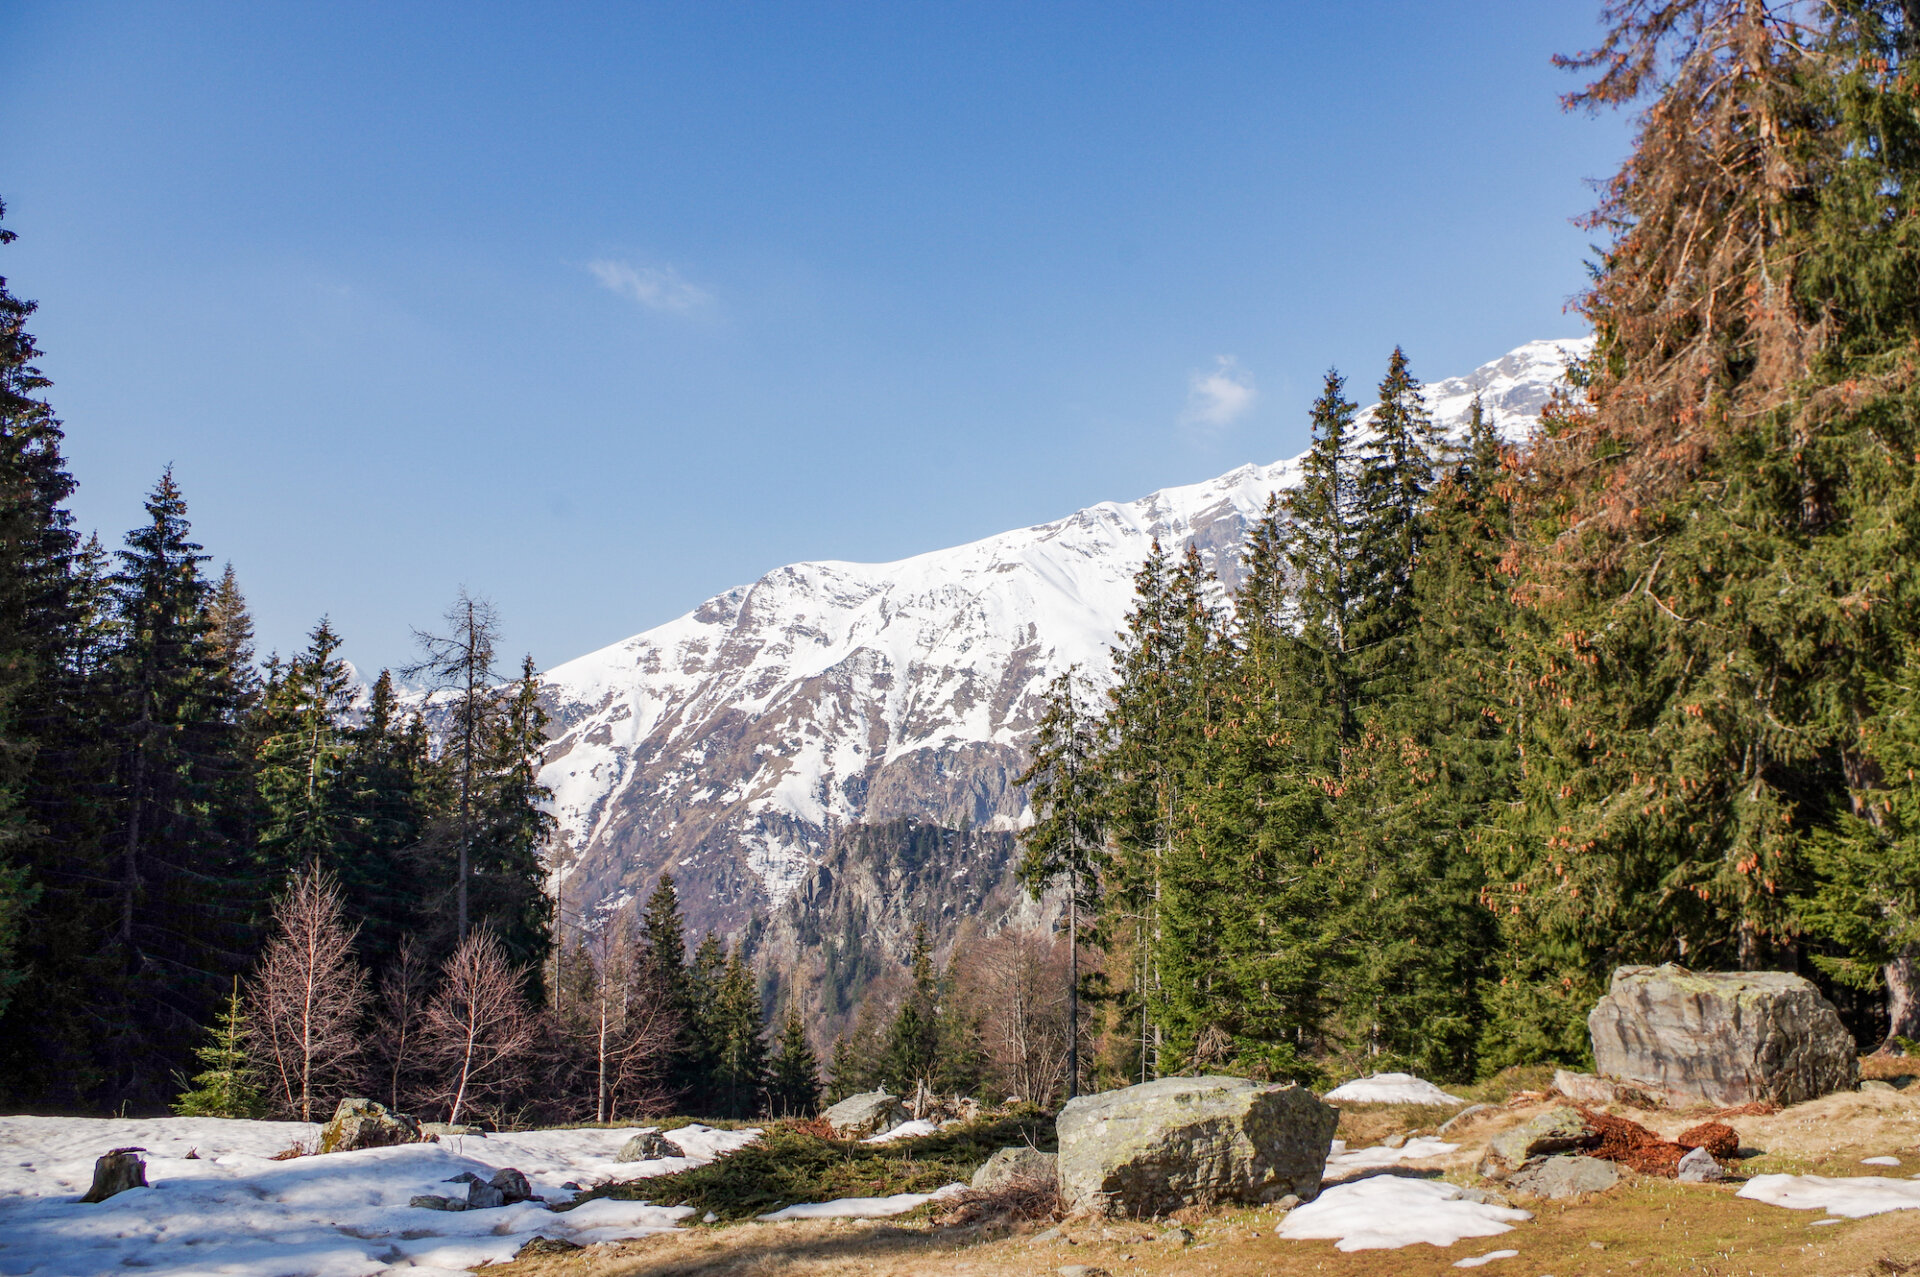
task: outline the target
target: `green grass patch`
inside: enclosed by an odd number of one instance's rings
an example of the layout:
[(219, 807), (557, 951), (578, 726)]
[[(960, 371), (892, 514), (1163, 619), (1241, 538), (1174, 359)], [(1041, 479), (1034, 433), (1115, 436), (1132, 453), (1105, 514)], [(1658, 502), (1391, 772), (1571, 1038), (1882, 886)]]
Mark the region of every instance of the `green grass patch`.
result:
[(1000, 1147), (1031, 1144), (1047, 1152), (1056, 1150), (1053, 1119), (1039, 1110), (1028, 1108), (951, 1127), (936, 1133), (877, 1145), (823, 1138), (784, 1122), (769, 1124), (762, 1140), (693, 1170), (598, 1186), (582, 1194), (574, 1204), (601, 1197), (692, 1207), (700, 1217), (711, 1211), (719, 1224), (745, 1220), (793, 1204), (933, 1191), (949, 1183), (969, 1181), (974, 1171)]

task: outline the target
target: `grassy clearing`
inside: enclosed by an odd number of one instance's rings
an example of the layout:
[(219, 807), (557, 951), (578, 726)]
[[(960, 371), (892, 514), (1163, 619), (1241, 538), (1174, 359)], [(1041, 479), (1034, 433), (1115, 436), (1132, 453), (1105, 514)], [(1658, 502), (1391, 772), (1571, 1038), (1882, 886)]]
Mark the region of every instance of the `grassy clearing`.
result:
[(789, 1204), (930, 1192), (955, 1181), (965, 1182), (997, 1148), (1027, 1144), (1049, 1151), (1055, 1148), (1052, 1117), (1030, 1108), (954, 1126), (934, 1134), (878, 1145), (824, 1138), (789, 1122), (772, 1123), (761, 1140), (707, 1165), (679, 1173), (603, 1185), (584, 1193), (579, 1201), (602, 1197), (693, 1207), (701, 1216), (711, 1212), (719, 1224), (747, 1220)]

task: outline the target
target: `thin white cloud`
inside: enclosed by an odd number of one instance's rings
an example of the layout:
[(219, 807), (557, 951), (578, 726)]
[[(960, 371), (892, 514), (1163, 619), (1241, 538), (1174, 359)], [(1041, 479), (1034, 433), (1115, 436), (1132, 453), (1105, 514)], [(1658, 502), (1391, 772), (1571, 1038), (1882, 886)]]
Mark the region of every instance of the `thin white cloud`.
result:
[(640, 266), (614, 259), (597, 259), (587, 264), (587, 269), (601, 285), (610, 291), (655, 311), (677, 314), (690, 314), (706, 310), (714, 304), (714, 297), (710, 292), (686, 279), (672, 266)]
[(1239, 418), (1251, 407), (1257, 396), (1252, 377), (1229, 355), (1217, 356), (1213, 368), (1195, 371), (1190, 377), (1187, 403), (1181, 419), (1184, 425), (1216, 430), (1225, 428)]

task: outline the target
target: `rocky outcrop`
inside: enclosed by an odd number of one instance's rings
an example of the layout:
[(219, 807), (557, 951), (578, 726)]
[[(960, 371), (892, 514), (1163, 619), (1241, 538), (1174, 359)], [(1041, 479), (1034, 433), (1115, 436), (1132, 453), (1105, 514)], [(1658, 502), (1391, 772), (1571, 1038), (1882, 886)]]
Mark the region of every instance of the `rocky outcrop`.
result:
[(419, 1142), (423, 1139), (420, 1122), (408, 1115), (393, 1113), (378, 1103), (365, 1098), (350, 1098), (341, 1100), (332, 1119), (320, 1131), (318, 1152), (331, 1153)]
[(1030, 1146), (999, 1148), (973, 1175), (970, 1186), (977, 1191), (989, 1191), (1022, 1181), (1054, 1182), (1057, 1177), (1058, 1154), (1042, 1152)]
[(852, 1096), (828, 1108), (821, 1117), (839, 1138), (863, 1138), (888, 1131), (908, 1120), (907, 1110), (899, 1098), (882, 1090)]
[(1290, 1195), (1308, 1201), (1318, 1194), (1339, 1113), (1304, 1088), (1225, 1077), (1176, 1077), (1078, 1098), (1067, 1103), (1057, 1119), (1059, 1184), (1063, 1204), (1069, 1211), (1152, 1217), (1187, 1206), (1232, 1201), (1264, 1204)]
[(1857, 1047), (1834, 1008), (1805, 978), (1782, 972), (1696, 973), (1673, 964), (1659, 967), (1623, 967), (1614, 973), (1609, 993), (1594, 1007), (1588, 1022), (1599, 1075), (1680, 1104), (1700, 1102), (1723, 1108), (1763, 1101), (1785, 1106), (1854, 1086), (1858, 1079)]
[(672, 1157), (676, 1158), (686, 1156), (682, 1147), (665, 1136), (658, 1130), (644, 1130), (627, 1140), (616, 1154), (615, 1162), (626, 1163)]

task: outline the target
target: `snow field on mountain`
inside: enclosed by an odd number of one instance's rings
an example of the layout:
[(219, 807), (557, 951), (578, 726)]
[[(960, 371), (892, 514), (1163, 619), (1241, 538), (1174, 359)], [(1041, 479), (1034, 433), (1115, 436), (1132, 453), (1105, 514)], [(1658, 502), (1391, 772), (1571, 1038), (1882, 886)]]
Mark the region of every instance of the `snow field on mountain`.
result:
[[(180, 1118), (134, 1120), (0, 1116), (0, 1271), (15, 1277), (88, 1277), (129, 1268), (174, 1277), (222, 1273), (251, 1277), (359, 1277), (402, 1266), (425, 1277), (507, 1260), (530, 1236), (541, 1235), (586, 1243), (642, 1236), (674, 1227), (690, 1211), (600, 1198), (559, 1214), (536, 1202), (453, 1214), (407, 1206), (412, 1195), (464, 1195), (464, 1186), (445, 1182), (467, 1170), (485, 1178), (510, 1165), (526, 1175), (536, 1193), (558, 1203), (575, 1195), (564, 1184), (635, 1178), (689, 1169), (752, 1141), (759, 1133), (688, 1126), (672, 1134), (689, 1156), (634, 1163), (614, 1162), (619, 1147), (640, 1129), (522, 1132), (274, 1161), (272, 1155), (315, 1136), (310, 1124)], [(145, 1147), (149, 1188), (123, 1192), (99, 1204), (81, 1203), (96, 1158), (112, 1148)]]

